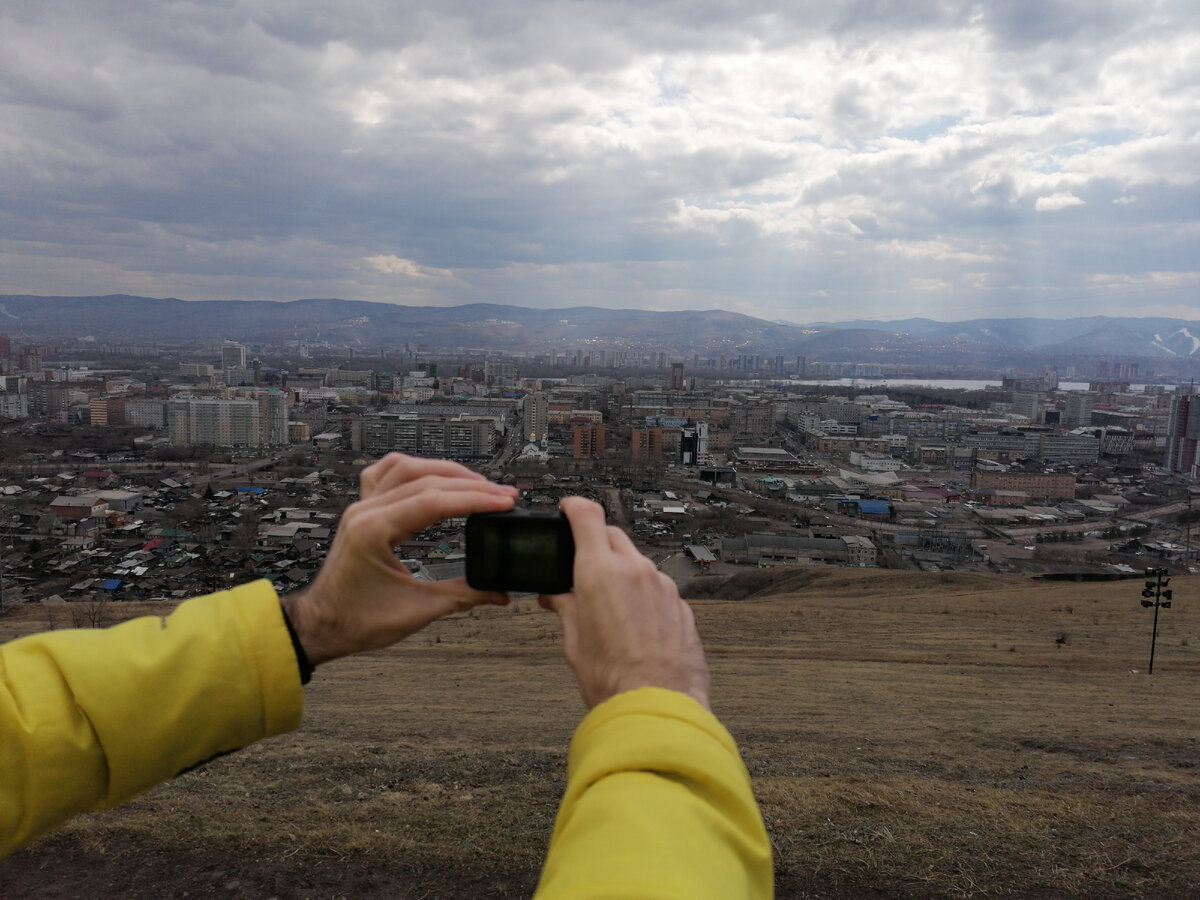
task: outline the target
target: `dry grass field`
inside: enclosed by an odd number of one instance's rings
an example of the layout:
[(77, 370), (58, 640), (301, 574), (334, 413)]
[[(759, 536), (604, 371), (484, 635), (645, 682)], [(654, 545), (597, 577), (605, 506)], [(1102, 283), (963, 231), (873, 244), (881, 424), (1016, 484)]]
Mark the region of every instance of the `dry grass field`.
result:
[[(1146, 676), (1152, 614), (1138, 605), (1141, 583), (1044, 583), (1016, 577), (819, 569), (782, 572), (767, 596), (693, 601), (713, 666), (714, 707), (742, 746), (775, 847), (778, 897), (1194, 897), (1200, 895), (1200, 643), (1199, 579), (1174, 578), (1175, 607), (1162, 613), (1154, 676)], [(396, 648), (324, 667), (308, 687), (306, 723), (299, 731), (213, 762), (118, 810), (81, 817), (55, 835), (0, 864), (0, 892), (4, 897), (455, 898), (521, 897), (531, 894), (562, 786), (566, 746), (583, 709), (559, 650), (557, 621), (526, 599), (509, 609), (489, 609), (444, 621)], [(39, 611), (26, 609), (0, 623), (5, 638), (40, 627)]]

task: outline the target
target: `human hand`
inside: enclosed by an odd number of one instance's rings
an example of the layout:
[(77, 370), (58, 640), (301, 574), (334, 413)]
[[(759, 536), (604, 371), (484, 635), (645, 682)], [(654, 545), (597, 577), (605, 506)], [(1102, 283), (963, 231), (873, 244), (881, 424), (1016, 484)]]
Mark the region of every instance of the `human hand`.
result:
[(605, 525), (603, 508), (581, 497), (567, 497), (560, 505), (571, 525), (576, 548), (573, 592), (538, 598), (543, 607), (554, 610), (562, 620), (565, 655), (580, 684), (584, 700), (590, 708), (615, 695), (641, 687), (659, 687), (686, 693), (708, 708), (709, 672), (691, 608), (681, 599), (673, 580), (658, 571), (652, 561), (639, 552), (623, 530)]
[(327, 557), (312, 583), (302, 591), (284, 597), (282, 603), (312, 665), (349, 654), (389, 646), (444, 615), (486, 603), (507, 604), (507, 594), (472, 590), (462, 578), (439, 582), (418, 581), (394, 555), (394, 547), (421, 530), (446, 518), (511, 509), (517, 489), (493, 483), (457, 463), (392, 454), (363, 470), (360, 478), (361, 499), (347, 508)]

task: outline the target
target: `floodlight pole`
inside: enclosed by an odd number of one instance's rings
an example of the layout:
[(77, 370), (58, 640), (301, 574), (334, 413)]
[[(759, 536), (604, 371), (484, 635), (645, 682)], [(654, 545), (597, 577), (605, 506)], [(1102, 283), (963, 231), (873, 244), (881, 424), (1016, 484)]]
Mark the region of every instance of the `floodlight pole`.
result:
[(1192, 492), (1190, 486), (1187, 486), (1186, 493), (1187, 509), (1185, 515), (1185, 553), (1184, 557), (1185, 561), (1185, 565), (1191, 565), (1191, 522)]
[(1166, 577), (1168, 572), (1167, 568), (1146, 568), (1145, 573), (1146, 578), (1156, 580), (1145, 580), (1141, 604), (1145, 608), (1154, 607), (1154, 614), (1151, 650), (1148, 671), (1149, 676), (1153, 674), (1159, 608), (1171, 608), (1172, 592), (1168, 587), (1170, 579)]

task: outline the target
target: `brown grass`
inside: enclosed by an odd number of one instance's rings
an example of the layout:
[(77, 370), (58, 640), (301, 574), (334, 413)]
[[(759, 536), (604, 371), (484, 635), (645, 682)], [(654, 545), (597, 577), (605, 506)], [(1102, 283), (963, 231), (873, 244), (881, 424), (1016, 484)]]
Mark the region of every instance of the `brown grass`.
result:
[[(693, 601), (714, 673), (714, 707), (742, 746), (775, 848), (779, 897), (1192, 897), (1200, 884), (1200, 707), (1194, 695), (1200, 668), (1200, 619), (1192, 600), (1200, 579), (1173, 579), (1177, 605), (1161, 614), (1155, 676), (1146, 676), (1152, 612), (1138, 606), (1141, 583), (1047, 584), (1011, 577), (809, 569), (782, 575), (783, 596)], [(306, 724), (297, 732), (213, 762), (116, 811), (81, 817), (62, 831), (0, 865), (5, 896), (444, 897), (529, 896), (562, 788), (566, 745), (583, 709), (559, 651), (555, 619), (522, 600), (515, 610), (488, 610), (446, 620), (394, 649), (325, 666), (308, 688)], [(36, 613), (0, 622), (8, 635), (38, 626)]]

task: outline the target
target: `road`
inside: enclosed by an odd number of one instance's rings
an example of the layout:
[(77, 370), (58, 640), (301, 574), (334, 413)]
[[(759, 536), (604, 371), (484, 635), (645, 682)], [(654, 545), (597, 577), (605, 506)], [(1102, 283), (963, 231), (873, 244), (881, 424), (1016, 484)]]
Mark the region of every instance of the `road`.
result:
[(1142, 522), (1149, 521), (1172, 515), (1177, 515), (1189, 509), (1191, 505), (1186, 501), (1179, 501), (1156, 507), (1123, 516), (1122, 518)]

